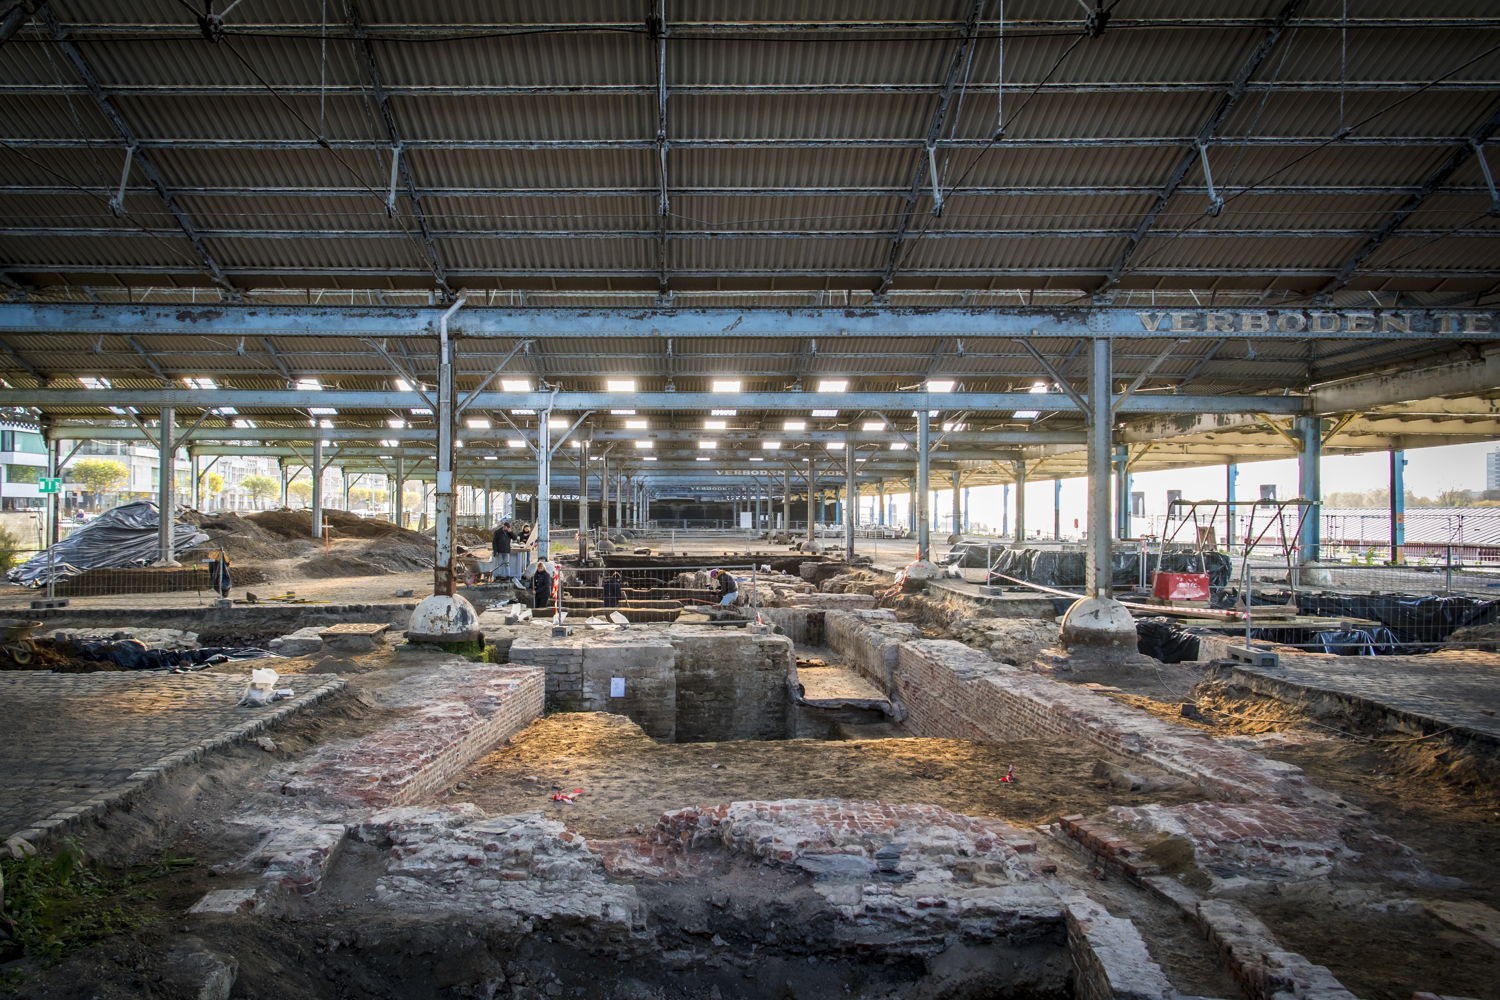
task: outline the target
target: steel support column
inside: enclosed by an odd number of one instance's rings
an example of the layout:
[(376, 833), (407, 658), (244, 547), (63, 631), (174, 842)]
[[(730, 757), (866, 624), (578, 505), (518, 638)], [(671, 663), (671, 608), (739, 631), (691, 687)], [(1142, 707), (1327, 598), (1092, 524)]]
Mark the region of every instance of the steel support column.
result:
[(1235, 538), (1234, 510), (1232, 503), (1236, 500), (1237, 484), (1239, 473), (1238, 465), (1232, 462), (1225, 465), (1226, 478), (1226, 499), (1231, 504), (1226, 506), (1224, 546), (1226, 552), (1232, 551)]
[(962, 533), (962, 521), (963, 515), (961, 485), (961, 472), (956, 467), (952, 472), (952, 496), (951, 501), (952, 529), (950, 534), (958, 535)]
[(550, 539), (551, 444), (550, 439), (550, 424), (552, 410), (548, 408), (538, 414), (537, 465), (537, 485), (534, 491), (533, 510), (533, 535), (536, 546), (536, 558), (540, 560), (548, 558)]
[(1086, 596), (1101, 599), (1111, 599), (1111, 512), (1110, 507), (1111, 437), (1110, 386), (1112, 374), (1112, 346), (1109, 337), (1098, 337), (1092, 340), (1088, 385), (1089, 420), (1087, 457), (1088, 475), (1087, 543), (1086, 552)]
[(857, 495), (855, 475), (855, 447), (853, 442), (846, 442), (844, 450), (845, 462), (843, 518), (844, 552), (846, 561), (852, 561), (855, 553), (855, 526), (857, 502)]
[(789, 463), (784, 471), (782, 505), (782, 519), (781, 530), (789, 535), (791, 528), (791, 490), (792, 470)]
[(158, 434), (159, 458), (158, 493), (158, 558), (154, 566), (176, 566), (173, 549), (173, 532), (175, 497), (175, 409), (171, 407), (161, 407)]
[(1015, 522), (1013, 538), (1016, 545), (1024, 545), (1026, 538), (1026, 496), (1027, 468), (1025, 462), (1017, 461), (1012, 464), (1012, 471), (1015, 479), (1016, 493), (1016, 505)]
[(190, 505), (195, 510), (201, 509), (201, 474), (199, 464), (200, 460), (198, 454), (190, 452)]
[(917, 535), (917, 561), (931, 561), (929, 508), (930, 414), (926, 408), (918, 409), (916, 475), (916, 492), (918, 508), (916, 513)]
[(1054, 513), (1053, 536), (1054, 540), (1061, 540), (1062, 536), (1061, 529), (1061, 479), (1055, 477), (1053, 491)]
[(320, 436), (314, 438), (312, 445), (312, 461), (311, 474), (312, 478), (311, 505), (311, 538), (320, 539), (324, 536), (323, 513), (323, 440)]
[(579, 471), (578, 506), (578, 553), (580, 564), (587, 560), (589, 552), (588, 542), (590, 495), (589, 478), (589, 460), (590, 442), (586, 436), (579, 443), (578, 453)]
[(1405, 502), (1404, 471), (1406, 463), (1403, 450), (1393, 449), (1389, 451), (1390, 473), (1389, 491), (1390, 501), (1390, 561), (1393, 566), (1403, 563), (1402, 548), (1405, 543)]
[(1298, 457), (1299, 494), (1302, 498), (1319, 503), (1304, 518), (1298, 538), (1301, 563), (1316, 562), (1320, 557), (1321, 529), (1321, 470), (1322, 424), (1321, 419), (1316, 417), (1297, 417), (1295, 424), (1300, 446)]
[(807, 505), (806, 538), (809, 551), (815, 545), (816, 537), (816, 520), (814, 506), (814, 460), (810, 455), (807, 459), (806, 485)]
[(392, 513), (396, 524), (401, 527), (405, 527), (405, 505), (404, 500), (405, 488), (404, 459), (398, 455), (395, 459), (395, 472), (391, 492)]
[(1129, 465), (1129, 448), (1125, 445), (1115, 445), (1113, 453), (1114, 457), (1116, 494), (1115, 505), (1115, 537), (1122, 539), (1133, 537), (1130, 500), (1131, 480)]

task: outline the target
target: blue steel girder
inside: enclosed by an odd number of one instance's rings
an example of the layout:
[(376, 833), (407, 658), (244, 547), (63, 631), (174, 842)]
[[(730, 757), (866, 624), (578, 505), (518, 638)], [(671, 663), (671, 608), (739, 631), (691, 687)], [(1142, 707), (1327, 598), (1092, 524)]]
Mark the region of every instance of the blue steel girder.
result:
[[(1227, 336), (1285, 340), (1416, 341), (1432, 340), (1485, 341), (1500, 339), (1500, 309), (1142, 309), (1117, 307), (946, 309), (904, 308), (690, 309), (549, 309), (477, 306), (464, 309), (453, 328), (467, 338), (696, 338), (744, 340), (869, 337), (961, 337), (967, 340), (1092, 337), (1220, 340)], [(384, 337), (403, 347), (406, 341), (429, 337), (441, 309), (408, 307), (170, 305), (0, 302), (0, 333), (181, 336)]]

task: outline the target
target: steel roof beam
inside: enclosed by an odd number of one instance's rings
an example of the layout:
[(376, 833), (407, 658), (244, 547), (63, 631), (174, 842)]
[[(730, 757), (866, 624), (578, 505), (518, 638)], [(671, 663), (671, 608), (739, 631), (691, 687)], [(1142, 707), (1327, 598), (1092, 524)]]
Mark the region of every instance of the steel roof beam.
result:
[(1389, 240), (1397, 235), (1396, 230), (1453, 176), (1500, 128), (1500, 106), (1497, 106), (1490, 114), (1469, 136), (1465, 144), (1459, 146), (1433, 171), (1424, 179), (1420, 190), (1409, 198), (1366, 243), (1343, 263), (1332, 278), (1318, 290), (1318, 295), (1327, 295), (1345, 286), (1358, 269)]
[[(656, 198), (657, 187), (527, 188), (430, 187), (419, 191), (421, 198), (554, 198), (565, 199), (633, 197)], [(677, 187), (673, 190), (680, 197), (903, 197), (908, 188), (871, 186), (814, 187)], [(1215, 185), (1218, 193), (1229, 196), (1388, 196), (1411, 195), (1420, 192), (1421, 185), (1269, 185), (1251, 186)], [(180, 197), (245, 198), (263, 199), (268, 197), (369, 199), (368, 187), (296, 187), (268, 185), (260, 187), (176, 187), (173, 192)], [(964, 185), (964, 196), (1021, 197), (1103, 197), (1157, 195), (1160, 185), (1110, 186), (976, 186)], [(116, 186), (28, 185), (0, 185), (0, 196), (31, 197), (84, 194), (112, 197), (119, 190)], [(1489, 197), (1486, 186), (1446, 187), (1444, 194)], [(1206, 186), (1184, 184), (1177, 189), (1180, 194), (1208, 194)], [(153, 194), (150, 186), (125, 187), (125, 195)]]
[(1265, 36), (1242, 66), (1216, 107), (1197, 134), (1191, 151), (1185, 153), (1178, 161), (1152, 206), (1140, 220), (1094, 294), (1106, 292), (1118, 283), (1143, 239), (1166, 208), (1189, 171), (1201, 158), (1208, 143), (1215, 141), (1218, 130), (1228, 118), (1245, 92), (1250, 79), (1258, 70), (1283, 36), (1290, 21), (1303, 0), (1287, 0)]
[[(541, 230), (488, 229), (428, 231), (427, 239), (542, 240), (657, 240), (661, 228), (648, 230), (602, 229), (580, 230), (553, 229)], [(677, 230), (671, 235), (682, 240), (845, 240), (905, 238), (901, 231), (881, 230)], [(203, 230), (199, 236), (214, 239), (291, 240), (403, 240), (408, 235), (399, 231), (322, 228), (317, 229)], [(941, 230), (928, 232), (923, 239), (957, 239), (980, 240), (1003, 239), (1112, 239), (1131, 238), (1133, 230), (1044, 228), (1003, 230)], [(1188, 239), (1358, 239), (1379, 237), (1385, 229), (1206, 229), (1188, 234)], [(21, 239), (57, 237), (80, 238), (156, 238), (177, 233), (172, 230), (111, 227), (12, 227), (0, 225), (0, 237)], [(1389, 238), (1436, 238), (1446, 236), (1485, 238), (1500, 236), (1500, 228), (1466, 228), (1462, 229), (1412, 230), (1384, 234)]]
[(922, 194), (925, 181), (930, 178), (934, 191), (933, 214), (941, 214), (941, 201), (938, 195), (940, 180), (935, 174), (934, 149), (942, 137), (952, 97), (967, 55), (974, 42), (979, 18), (987, 0), (973, 0), (960, 42), (951, 60), (939, 94), (937, 105), (930, 120), (922, 152), (918, 156), (912, 182), (906, 194), (901, 216), (888, 251), (886, 264), (875, 289), (876, 295), (884, 295), (891, 285), (897, 270), (902, 263), (902, 253), (918, 201)]
[(176, 222), (183, 236), (187, 238), (203, 269), (218, 286), (232, 299), (239, 300), (241, 291), (230, 282), (221, 267), (204, 245), (192, 222), (178, 205), (155, 166), (142, 148), (142, 144), (114, 105), (80, 51), (48, 7), (42, 6), (35, 13), (51, 33), (52, 38), (86, 86), (95, 104), (114, 129), (128, 150), (132, 150), (134, 163), (149, 180), (158, 197)]
[[(846, 138), (679, 137), (672, 142), (677, 149), (917, 149), (926, 151), (923, 138), (899, 137)], [(599, 139), (406, 139), (406, 150), (656, 150), (655, 140), (627, 138)], [(1196, 137), (1188, 136), (1017, 137), (1004, 140), (1009, 149), (1108, 149), (1189, 148), (1197, 159)], [(307, 150), (324, 148), (324, 143), (307, 138), (259, 139), (176, 137), (138, 140), (136, 151), (158, 149), (185, 151), (238, 150)], [(1467, 138), (1448, 135), (1414, 134), (1385, 136), (1350, 136), (1340, 140), (1340, 146), (1377, 148), (1451, 146), (1466, 142)], [(1216, 136), (1214, 147), (1280, 148), (1324, 147), (1328, 139), (1313, 135)], [(120, 149), (119, 140), (84, 137), (14, 137), (5, 139), (9, 146), (25, 149)], [(328, 149), (389, 151), (389, 143), (368, 139), (326, 139)], [(943, 140), (943, 148), (981, 150), (991, 145), (989, 140), (953, 137)]]
[(446, 302), (451, 301), (455, 294), (449, 283), (442, 257), (431, 233), (409, 165), (409, 158), (403, 156), (404, 142), (387, 95), (371, 43), (360, 21), (356, 3), (350, 0), (347, 11), (351, 29), (359, 42), (374, 97), (390, 142), (392, 155), (398, 158), (397, 166), (410, 203), (412, 216), (417, 225), (424, 254)]
[[(453, 85), (396, 84), (383, 87), (389, 97), (413, 98), (563, 96), (651, 97), (659, 93), (655, 84), (495, 84)], [(671, 93), (686, 96), (829, 96), (898, 95), (927, 96), (942, 93), (943, 85), (935, 83), (723, 83), (673, 83)], [(1326, 92), (1401, 93), (1419, 90), (1488, 93), (1500, 88), (1500, 80), (1475, 78), (1438, 81), (1402, 80), (1347, 80), (1253, 81), (1245, 84), (1245, 92)], [(1031, 82), (1024, 80), (1007, 80), (1005, 87), (1008, 91), (1048, 94), (1193, 93), (1223, 93), (1233, 81), (1165, 81)], [(188, 97), (221, 98), (266, 96), (260, 84), (113, 84), (111, 94), (124, 97)], [(360, 97), (365, 88), (354, 84), (287, 83), (277, 85), (277, 93), (285, 97)], [(61, 86), (38, 80), (0, 83), (0, 96), (49, 96), (87, 94), (86, 87)], [(973, 96), (993, 96), (998, 88), (994, 83), (972, 82), (964, 89)]]
[[(39, 406), (51, 408), (127, 406), (206, 408), (230, 406), (240, 409), (259, 407), (366, 409), (411, 409), (425, 406), (417, 392), (321, 390), (172, 389), (168, 390), (0, 388), (0, 406)], [(803, 393), (795, 395), (796, 408), (853, 408), (897, 413), (916, 409), (981, 412), (1027, 410), (1077, 411), (1076, 403), (1063, 393), (911, 393), (889, 392)], [(1212, 396), (1156, 395), (1131, 397), (1123, 402), (1120, 412), (1159, 413), (1262, 412), (1299, 414), (1304, 411), (1304, 399), (1288, 396)], [(637, 392), (627, 397), (635, 409), (677, 411), (710, 411), (732, 401), (737, 409), (782, 411), (791, 408), (787, 392), (745, 392), (732, 395), (709, 392)], [(578, 392), (538, 393), (490, 393), (480, 395), (473, 404), (481, 409), (551, 409), (562, 414), (619, 407), (620, 393)]]
[[(465, 310), (457, 327), (466, 338), (701, 338), (732, 340), (870, 337), (962, 337), (970, 340), (1071, 338), (1093, 336), (1215, 340), (1249, 334), (1260, 340), (1500, 340), (1500, 310), (1185, 308), (1181, 307), (975, 308), (655, 308), (544, 309), (476, 306)], [(181, 336), (388, 337), (399, 346), (414, 338), (425, 338), (442, 310), (416, 307), (205, 306), (20, 302), (0, 304), (0, 333)], [(803, 393), (779, 397), (785, 409), (791, 400), (822, 399), (821, 407), (853, 406), (852, 395)], [(624, 395), (615, 393), (602, 407), (618, 406)]]
[[(969, 290), (1012, 292), (1014, 288), (993, 286), (996, 279), (1095, 278), (1105, 275), (1105, 267), (907, 267), (902, 270), (909, 277), (953, 277), (986, 281), (990, 284), (969, 286)], [(580, 278), (655, 279), (655, 268), (558, 268), (449, 268), (449, 279), (483, 280), (534, 278), (552, 283), (539, 291), (568, 294), (556, 285), (559, 279)], [(675, 269), (675, 276), (685, 278), (822, 279), (849, 278), (851, 287), (837, 291), (869, 292), (868, 284), (881, 273), (868, 268), (765, 268), (753, 269)], [(255, 277), (289, 277), (301, 280), (313, 278), (384, 278), (412, 276), (432, 277), (430, 270), (386, 265), (306, 267), (248, 266), (227, 268), (225, 273)], [(164, 265), (73, 264), (26, 262), (13, 265), (13, 271), (41, 274), (105, 274), (117, 277), (156, 275), (177, 276), (194, 273), (187, 268)], [(1494, 273), (1480, 268), (1379, 266), (1364, 269), (1362, 277), (1491, 280)], [(1131, 275), (1141, 278), (1181, 278), (1219, 282), (1227, 276), (1223, 267), (1133, 267)], [(1331, 267), (1234, 267), (1232, 276), (1327, 280)], [(616, 293), (623, 295), (641, 291), (637, 288), (620, 288)], [(961, 288), (938, 290), (957, 294)], [(353, 289), (362, 294), (370, 289)], [(902, 289), (923, 292), (928, 289)]]

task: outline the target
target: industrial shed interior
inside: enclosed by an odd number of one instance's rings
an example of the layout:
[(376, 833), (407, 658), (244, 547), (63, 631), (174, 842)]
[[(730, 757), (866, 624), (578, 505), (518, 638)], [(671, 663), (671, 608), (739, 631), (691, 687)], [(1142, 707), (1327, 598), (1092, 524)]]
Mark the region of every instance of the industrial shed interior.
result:
[[(1481, 0), (568, 0), (553, 4), (459, 0), (0, 0), (0, 687), (0, 997), (71, 998), (1156, 998), (1427, 1000), (1500, 997), (1500, 449), (1489, 456), (1489, 489), (1464, 497), (1404, 471), (1429, 449), (1500, 442), (1500, 8)], [(1249, 485), (1251, 467), (1292, 461), (1296, 491)]]

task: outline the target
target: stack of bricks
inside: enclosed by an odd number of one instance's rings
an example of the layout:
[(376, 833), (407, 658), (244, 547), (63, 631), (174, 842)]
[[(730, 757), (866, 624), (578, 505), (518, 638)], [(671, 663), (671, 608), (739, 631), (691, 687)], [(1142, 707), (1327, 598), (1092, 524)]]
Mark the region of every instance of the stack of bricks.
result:
[(851, 593), (833, 593), (811, 592), (794, 595), (792, 599), (795, 606), (833, 610), (874, 609), (876, 598), (870, 594)]
[(476, 665), (455, 678), (460, 682), (392, 725), (349, 745), (331, 746), (320, 753), (308, 767), (281, 787), (286, 795), (314, 795), (340, 805), (378, 807), (409, 804), (444, 788), (464, 767), (540, 716), (543, 709), (543, 674), (536, 667)]

